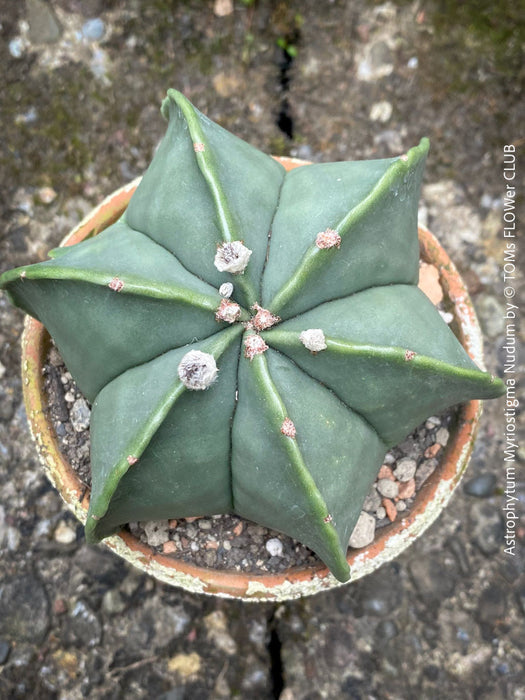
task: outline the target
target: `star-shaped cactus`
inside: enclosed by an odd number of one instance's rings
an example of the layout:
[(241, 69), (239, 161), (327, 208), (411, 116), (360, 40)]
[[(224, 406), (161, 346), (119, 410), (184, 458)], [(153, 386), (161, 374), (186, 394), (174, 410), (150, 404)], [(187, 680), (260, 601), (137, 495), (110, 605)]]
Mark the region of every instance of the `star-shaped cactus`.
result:
[(291, 535), (313, 549), (341, 582), (349, 577), (346, 553), (349, 538), (386, 451), (426, 417), (462, 400), (499, 396), (503, 386), (474, 365), (436, 310), (418, 288), (417, 202), (428, 145), (427, 140), (397, 159), (307, 165), (286, 173), (280, 164), (211, 122), (177, 92), (170, 90), (161, 110), (169, 121), (168, 131), (122, 218), (95, 238), (51, 252), (49, 261), (6, 272), (0, 280), (14, 302), (46, 325), (81, 391), (93, 404), (91, 423), (92, 490), (86, 528), (87, 541), (97, 542), (129, 521), (186, 517), (231, 512)]

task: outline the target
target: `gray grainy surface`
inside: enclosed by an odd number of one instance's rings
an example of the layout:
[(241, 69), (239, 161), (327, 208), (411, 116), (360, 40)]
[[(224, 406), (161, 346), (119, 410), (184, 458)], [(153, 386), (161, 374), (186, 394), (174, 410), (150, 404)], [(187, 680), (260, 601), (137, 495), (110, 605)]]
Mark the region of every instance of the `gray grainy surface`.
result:
[[(0, 269), (41, 259), (99, 199), (144, 170), (164, 129), (158, 108), (167, 86), (180, 87), (208, 115), (264, 151), (324, 161), (399, 154), (426, 133), (433, 141), (422, 205), (429, 224), (455, 258), (470, 286), (487, 339), (487, 365), (494, 372), (503, 372), (505, 327), (502, 270), (503, 143), (522, 147), (523, 27), (519, 3), (499, 6), (487, 16), (488, 3), (440, 3), (441, 15), (432, 1), (382, 4), (357, 2), (173, 1), (29, 0), (17, 3), (0, 1), (1, 116), (3, 146), (0, 155)], [(18, 370), (22, 315), (0, 300), (0, 698), (140, 698), (191, 699), (231, 697), (312, 700), (320, 698), (484, 698), (525, 698), (523, 669), (525, 642), (524, 522), (520, 523), (515, 557), (504, 553), (503, 401), (487, 404), (468, 478), (485, 477), (458, 495), (436, 525), (397, 561), (350, 587), (292, 604), (251, 606), (194, 596), (154, 583), (101, 548), (90, 548), (39, 470), (26, 426)], [(518, 417), (522, 459), (516, 465), (523, 508), (524, 414)], [(523, 194), (524, 163), (521, 151), (515, 184)], [(297, 56), (292, 62), (277, 45), (278, 40)]]

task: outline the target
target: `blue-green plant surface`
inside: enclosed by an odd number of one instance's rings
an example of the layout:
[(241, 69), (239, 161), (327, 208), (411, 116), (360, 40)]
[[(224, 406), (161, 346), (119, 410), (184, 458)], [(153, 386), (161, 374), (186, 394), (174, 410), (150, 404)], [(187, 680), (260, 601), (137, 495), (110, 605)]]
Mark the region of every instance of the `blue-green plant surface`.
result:
[(88, 542), (96, 542), (118, 530), (125, 522), (233, 513), (292, 536), (314, 550), (341, 582), (350, 577), (346, 556), (348, 541), (386, 451), (428, 416), (467, 399), (496, 397), (502, 393), (502, 382), (479, 370), (418, 286), (417, 207), (428, 143), (426, 139), (403, 156), (388, 159), (308, 165), (286, 172), (280, 164), (207, 119), (181, 93), (170, 89), (161, 109), (168, 122), (168, 130), (121, 220), (90, 240), (51, 252), (48, 261), (5, 272), (0, 282), (13, 302), (46, 325), (82, 393), (92, 402), (91, 433), (92, 490), (86, 528)]

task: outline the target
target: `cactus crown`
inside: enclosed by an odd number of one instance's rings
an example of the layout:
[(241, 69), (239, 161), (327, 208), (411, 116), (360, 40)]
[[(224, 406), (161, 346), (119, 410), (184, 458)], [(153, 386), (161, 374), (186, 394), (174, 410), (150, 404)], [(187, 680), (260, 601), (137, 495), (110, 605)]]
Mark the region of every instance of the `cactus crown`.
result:
[(418, 289), (417, 203), (428, 145), (427, 139), (398, 159), (308, 165), (286, 173), (280, 164), (208, 120), (179, 93), (170, 89), (161, 109), (168, 122), (167, 133), (122, 218), (97, 236), (72, 247), (53, 250), (48, 261), (6, 272), (0, 280), (13, 302), (46, 324), (82, 392), (93, 404), (91, 423), (92, 492), (86, 527), (87, 541), (95, 542), (115, 532), (124, 522), (233, 512), (297, 538), (316, 552), (340, 581), (348, 580), (347, 543), (387, 448), (400, 440), (425, 417), (460, 401), (498, 396), (503, 385), (475, 366), (430, 302)]

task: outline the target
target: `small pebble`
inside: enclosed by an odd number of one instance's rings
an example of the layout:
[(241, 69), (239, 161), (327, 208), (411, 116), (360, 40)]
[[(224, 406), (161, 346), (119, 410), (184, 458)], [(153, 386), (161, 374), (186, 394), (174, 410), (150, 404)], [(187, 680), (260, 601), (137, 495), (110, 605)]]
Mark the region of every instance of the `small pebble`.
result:
[(283, 554), (283, 544), (279, 538), (272, 538), (267, 541), (265, 546), (268, 553), (272, 556), (281, 557)]
[(109, 589), (104, 595), (102, 599), (102, 607), (103, 611), (111, 615), (119, 614), (123, 612), (126, 606), (126, 603), (118, 589)]
[(226, 551), (230, 551), (232, 547), (231, 543), (227, 540), (225, 541), (224, 541), (222, 545), (224, 550)]
[(379, 495), (374, 485), (372, 487), (364, 502), (363, 506), (363, 510), (372, 512), (376, 511), (380, 504), (381, 500)]
[(379, 505), (376, 510), (375, 513), (377, 520), (383, 520), (386, 516), (386, 509), (381, 505)]
[(415, 494), (416, 488), (415, 479), (410, 479), (409, 481), (401, 483), (399, 488), (398, 497), (401, 499), (407, 499), (412, 498)]
[(395, 520), (397, 515), (397, 511), (396, 507), (392, 501), (387, 498), (382, 499), (382, 504), (385, 509), (387, 516), (392, 523)]
[(369, 116), (372, 121), (377, 121), (383, 123), (387, 122), (391, 118), (393, 109), (392, 104), (386, 101), (381, 101), (373, 104), (370, 110)]
[(441, 444), (439, 445), (444, 446), (448, 443), (449, 437), (449, 432), (446, 428), (442, 427), (437, 431), (436, 436), (436, 443)]
[(11, 646), (6, 640), (0, 639), (0, 666), (6, 663), (8, 659), (11, 650)]
[(76, 539), (76, 531), (64, 522), (60, 521), (54, 532), (54, 540), (61, 544), (69, 544), (73, 543)]
[(377, 483), (377, 489), (379, 494), (387, 498), (394, 498), (398, 495), (399, 487), (397, 483), (389, 479), (379, 479)]
[(406, 510), (407, 509), (407, 505), (405, 501), (403, 500), (401, 500), (396, 503), (396, 509), (398, 512), (402, 512)]
[(8, 45), (9, 51), (11, 55), (15, 58), (21, 58), (24, 52), (24, 42), (20, 37), (16, 37), (10, 41)]
[(394, 474), (395, 478), (402, 482), (407, 482), (413, 478), (416, 472), (417, 464), (415, 460), (410, 458), (405, 458), (399, 460), (395, 469)]
[(395, 480), (395, 478), (392, 470), (388, 465), (384, 464), (380, 468), (377, 479), (386, 479)]
[(464, 486), (464, 491), (469, 495), (481, 498), (485, 498), (493, 496), (497, 480), (495, 475), (491, 473), (485, 473), (475, 477), (467, 481)]
[(161, 546), (169, 539), (168, 528), (168, 521), (159, 521), (149, 521), (142, 524), (147, 538), (148, 543), (152, 546)]
[(67, 603), (65, 599), (62, 598), (58, 598), (54, 601), (53, 606), (53, 612), (57, 615), (61, 615), (66, 613), (68, 609)]
[(47, 205), (53, 202), (57, 196), (56, 192), (53, 188), (49, 187), (43, 187), (38, 190), (38, 198), (42, 203)]
[(424, 452), (425, 459), (426, 458), (431, 458), (436, 456), (441, 449), (443, 447), (438, 443), (436, 442), (428, 447)]
[(85, 398), (79, 398), (73, 404), (70, 415), (72, 424), (75, 431), (80, 432), (88, 428), (90, 423), (90, 410)]
[(205, 518), (203, 518), (198, 521), (198, 527), (202, 530), (209, 530), (212, 528), (212, 524), (210, 520)]
[(351, 535), (349, 541), (349, 546), (355, 548), (360, 548), (368, 545), (372, 543), (374, 539), (376, 522), (374, 517), (366, 512), (362, 511)]
[(437, 460), (434, 458), (424, 460), (417, 469), (415, 477), (416, 489), (419, 489), (422, 485), (434, 471), (437, 465)]
[(170, 540), (167, 541), (162, 544), (162, 550), (164, 554), (171, 554), (176, 552), (177, 551), (177, 547), (174, 541)]
[(425, 426), (428, 430), (431, 430), (441, 425), (441, 421), (440, 417), (432, 416), (427, 419)]
[(83, 25), (82, 28), (82, 35), (90, 41), (98, 41), (104, 36), (105, 32), (105, 24), (102, 19), (98, 18), (88, 19)]

